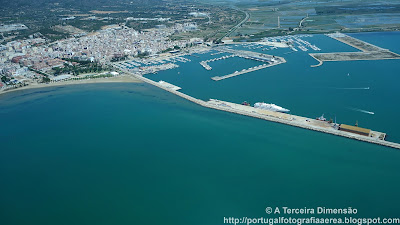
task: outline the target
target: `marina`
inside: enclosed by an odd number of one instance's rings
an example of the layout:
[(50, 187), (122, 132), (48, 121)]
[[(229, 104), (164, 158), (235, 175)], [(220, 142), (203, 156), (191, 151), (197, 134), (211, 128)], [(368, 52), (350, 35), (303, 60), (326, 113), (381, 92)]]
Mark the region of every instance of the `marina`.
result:
[(312, 35), (297, 35), (293, 36), (289, 35), (288, 36), (268, 37), (264, 38), (259, 42), (257, 42), (258, 44), (272, 46), (271, 49), (282, 48), (289, 48), (293, 50), (291, 51), (298, 51), (298, 48), (299, 49), (305, 52), (311, 49), (315, 51), (320, 51), (321, 49), (314, 44), (312, 44), (308, 41), (302, 39), (312, 37)]
[[(212, 67), (207, 64), (210, 62), (215, 62), (213, 61), (223, 60), (237, 56), (234, 54), (232, 55), (224, 56), (217, 58), (207, 60), (203, 61), (200, 62), (200, 66), (201, 65), (207, 70), (212, 70)], [(221, 52), (219, 53), (224, 53), (222, 52)]]
[(217, 81), (223, 80), (226, 79), (244, 74), (277, 65), (281, 64), (286, 62), (286, 60), (282, 57), (263, 54), (258, 53), (249, 51), (237, 50), (232, 49), (227, 47), (221, 47), (217, 49), (222, 52), (232, 53), (234, 55), (221, 57), (221, 59), (225, 59), (231, 57), (236, 56), (247, 59), (263, 62), (264, 64), (252, 67), (247, 69), (243, 69), (240, 71), (236, 71), (233, 73), (227, 75), (221, 76), (215, 76), (211, 78), (212, 80)]
[[(294, 115), (288, 113), (276, 112), (259, 108), (251, 107), (246, 101), (246, 105), (239, 104), (232, 101), (223, 101), (208, 97), (202, 99), (210, 99), (207, 101), (193, 97), (192, 94), (185, 94), (180, 92), (181, 88), (174, 85), (174, 81), (168, 83), (161, 80), (157, 82), (143, 76), (150, 73), (145, 70), (133, 70), (126, 67), (121, 67), (117, 65), (118, 68), (139, 79), (204, 107), (233, 113), (261, 119), (284, 124), (320, 132), (348, 138), (389, 147), (400, 149), (400, 144), (394, 142), (386, 141), (386, 133), (350, 125), (336, 123), (336, 115), (335, 122), (320, 119), (321, 117), (314, 119), (310, 118), (310, 114), (306, 117)], [(254, 62), (260, 62), (263, 64), (257, 65), (252, 65), (251, 67), (239, 70), (227, 75), (210, 77), (212, 80), (217, 81), (259, 70), (286, 62), (285, 58), (272, 55), (263, 54), (259, 52), (255, 52), (243, 50), (234, 47), (240, 44), (234, 45), (222, 45), (212, 48), (204, 48), (201, 52), (207, 53), (211, 51), (217, 51), (210, 54), (213, 56), (224, 53), (227, 54), (217, 58), (207, 59), (207, 55), (202, 56), (202, 61), (197, 61), (204, 69), (209, 70), (213, 69), (208, 63), (231, 58), (236, 57), (247, 59)], [(287, 43), (288, 48), (294, 49), (296, 47), (303, 51), (307, 51), (298, 46), (317, 51), (321, 50), (317, 46), (296, 36), (292, 37), (283, 37), (279, 39), (270, 39), (267, 41)], [(368, 50), (380, 50), (371, 53), (378, 53), (385, 54), (390, 51), (377, 47), (372, 47), (366, 44), (357, 44), (361, 49)], [(263, 50), (262, 44), (247, 43), (240, 46), (244, 48)], [(348, 106), (348, 110), (355, 111), (370, 115), (374, 115), (374, 113), (366, 110), (355, 110)], [(340, 88), (348, 90), (369, 90), (369, 88)], [(173, 60), (167, 57), (162, 58), (164, 62), (173, 62)], [(356, 43), (352, 38), (346, 38), (347, 43), (351, 40)], [(362, 53), (367, 55), (372, 52), (362, 51)], [(219, 68), (215, 68), (216, 71), (221, 72)], [(191, 55), (191, 53), (185, 53), (185, 55)], [(178, 86), (182, 86), (181, 81)], [(351, 54), (353, 52), (344, 52)], [(346, 76), (349, 77), (349, 72)]]
[[(132, 58), (128, 60), (121, 61), (113, 63), (113, 66), (122, 69), (127, 69), (132, 72), (142, 71), (148, 73), (145, 71), (150, 71), (150, 73), (154, 73), (161, 70), (165, 70), (175, 68), (180, 66), (176, 63), (188, 63), (192, 60), (183, 56), (189, 55), (189, 52), (178, 52), (176, 53), (165, 53), (158, 55), (154, 55), (147, 58)], [(211, 50), (209, 48), (199, 47), (200, 48), (195, 48), (191, 50), (190, 54), (197, 53), (199, 54), (203, 54)]]

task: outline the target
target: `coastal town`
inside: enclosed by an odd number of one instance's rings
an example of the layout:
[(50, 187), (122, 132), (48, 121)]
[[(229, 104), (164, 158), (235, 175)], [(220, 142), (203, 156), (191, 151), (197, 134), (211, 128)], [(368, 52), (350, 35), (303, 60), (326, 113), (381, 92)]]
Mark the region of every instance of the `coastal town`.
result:
[[(126, 1), (95, 2), (81, 2), (77, 5), (70, 5), (66, 2), (59, 2), (48, 4), (44, 7), (33, 4), (29, 7), (18, 7), (11, 3), (4, 4), (0, 18), (0, 92), (22, 87), (68, 80), (79, 80), (97, 77), (101, 78), (115, 76), (118, 72), (112, 67), (112, 63), (130, 59), (139, 60), (171, 52), (173, 53), (184, 52), (199, 45), (211, 43), (221, 37), (232, 27), (243, 21), (245, 14), (239, 10), (221, 6), (211, 7), (207, 5), (183, 1), (172, 1), (160, 2), (148, 1), (140, 2)], [(153, 71), (152, 67), (143, 66), (143, 71)]]
[[(91, 33), (81, 37), (73, 37), (66, 39), (49, 43), (42, 37), (31, 36), (29, 39), (9, 42), (5, 45), (0, 45), (0, 73), (1, 81), (0, 85), (2, 90), (24, 86), (34, 83), (59, 81), (68, 78), (83, 78), (78, 74), (91, 74), (101, 72), (113, 72), (108, 63), (130, 58), (137, 57), (143, 57), (171, 51), (175, 51), (193, 46), (197, 44), (202, 44), (202, 40), (198, 38), (194, 38), (187, 40), (179, 40), (173, 41), (168, 38), (171, 34), (183, 32), (189, 32), (196, 29), (196, 23), (185, 23), (183, 24), (176, 24), (170, 28), (163, 27), (159, 28), (149, 29), (145, 31), (137, 31), (122, 25), (117, 25), (107, 26), (97, 32)], [(115, 76), (116, 72), (108, 74)]]

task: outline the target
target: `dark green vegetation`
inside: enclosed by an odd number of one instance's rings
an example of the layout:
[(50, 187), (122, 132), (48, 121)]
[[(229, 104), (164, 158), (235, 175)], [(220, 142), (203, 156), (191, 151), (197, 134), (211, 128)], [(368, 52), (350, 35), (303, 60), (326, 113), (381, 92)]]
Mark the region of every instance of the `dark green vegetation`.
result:
[(123, 56), (118, 57), (114, 57), (111, 59), (111, 63), (112, 62), (122, 61), (127, 59), (127, 56), (125, 55)]
[[(127, 17), (149, 16), (154, 17), (158, 15), (159, 11), (151, 7), (154, 5), (158, 5), (160, 1), (154, 0), (137, 1), (119, 0), (87, 0), (83, 1), (77, 0), (67, 0), (63, 1), (47, 0), (30, 1), (24, 0), (2, 2), (0, 5), (0, 23), (8, 24), (15, 23), (24, 23), (30, 30), (5, 33), (4, 36), (17, 36), (14, 38), (26, 37), (31, 34), (39, 32), (49, 39), (54, 40), (64, 38), (70, 34), (54, 31), (51, 27), (55, 25), (70, 25), (88, 32), (100, 29), (102, 26), (124, 22)], [(91, 13), (94, 10), (111, 12), (109, 13), (105, 12)], [(69, 17), (75, 17), (74, 19), (64, 20)], [(95, 15), (94, 19), (87, 18)]]
[[(230, 28), (235, 25), (245, 17), (240, 11), (223, 6), (216, 6), (199, 3), (189, 0), (146, 0), (142, 1), (120, 0), (67, 0), (63, 1), (49, 0), (18, 0), (4, 2), (0, 6), (0, 24), (24, 23), (29, 29), (27, 30), (6, 32), (0, 35), (0, 43), (22, 38), (26, 38), (33, 34), (38, 34), (52, 41), (65, 38), (74, 34), (74, 32), (63, 31), (59, 29), (54, 29), (54, 26), (71, 26), (87, 32), (95, 31), (106, 25), (117, 24), (124, 24), (137, 30), (153, 28), (157, 25), (164, 25), (168, 27), (172, 26), (176, 23), (196, 22), (200, 31), (188, 32), (182, 35), (173, 36), (174, 39), (197, 37), (208, 39), (215, 39), (220, 37)], [(168, 19), (163, 21), (153, 20), (127, 20), (127, 18), (163, 18)], [(188, 14), (191, 12), (197, 12), (206, 13), (208, 16), (195, 17)]]
[(65, 58), (62, 60), (64, 60), (77, 63), (78, 64), (73, 65), (66, 63), (65, 63), (63, 68), (57, 67), (52, 68), (54, 71), (54, 75), (64, 74), (66, 73), (70, 73), (74, 75), (77, 75), (85, 73), (92, 73), (103, 72), (104, 70), (108, 70), (109, 68), (102, 65), (96, 62), (84, 61), (80, 61), (71, 59), (67, 59)]
[(49, 75), (41, 71), (35, 69), (31, 67), (28, 67), (29, 70), (41, 75), (42, 75), (41, 81), (42, 83), (46, 83), (50, 82), (50, 80)]
[(239, 10), (224, 6), (214, 5), (202, 5), (199, 11), (204, 12), (209, 15), (205, 17), (197, 17), (187, 16), (186, 20), (187, 19), (191, 19), (196, 22), (198, 26), (198, 30), (190, 32), (177, 34), (172, 37), (173, 39), (177, 39), (197, 37), (202, 38), (206, 41), (213, 40), (218, 40), (222, 38), (231, 28), (241, 22), (245, 18), (245, 14)]
[(48, 77), (48, 74), (47, 74), (43, 72), (32, 68), (33, 67), (28, 67), (29, 70), (41, 75), (45, 76), (43, 77)]
[(1, 82), (5, 83), (11, 80), (10, 79), (10, 78), (6, 76), (2, 76), (1, 78)]
[(92, 79), (105, 78), (114, 77), (113, 75), (109, 74), (93, 74), (89, 75), (85, 75), (84, 77), (76, 77), (70, 78), (73, 80), (83, 80)]

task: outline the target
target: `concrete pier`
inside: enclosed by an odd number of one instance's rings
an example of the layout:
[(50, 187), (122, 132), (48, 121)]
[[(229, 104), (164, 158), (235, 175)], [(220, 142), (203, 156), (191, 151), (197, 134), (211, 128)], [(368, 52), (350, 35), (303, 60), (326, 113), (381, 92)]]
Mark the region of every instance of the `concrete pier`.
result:
[[(200, 64), (201, 65), (207, 70), (212, 70), (212, 67), (207, 64), (210, 62), (212, 62), (220, 60), (223, 60), (237, 56), (233, 54), (233, 55), (218, 57), (220, 58), (208, 59), (210, 60), (201, 61)], [(219, 52), (222, 53), (224, 52)]]
[(200, 65), (204, 66), (202, 67), (205, 68), (207, 70), (212, 70), (212, 67), (208, 65), (206, 61), (202, 61), (201, 63), (200, 61)]
[(364, 52), (386, 51), (388, 51), (388, 50), (360, 40), (342, 33), (334, 33), (325, 35), (334, 39), (344, 43), (360, 50)]
[(310, 66), (313, 67), (317, 67), (322, 65), (324, 61), (343, 61), (366, 60), (377, 60), (396, 59), (400, 59), (400, 55), (391, 51), (387, 49), (384, 49), (369, 43), (360, 40), (341, 33), (337, 33), (333, 34), (327, 34), (327, 36), (351, 46), (362, 51), (360, 52), (347, 52), (325, 53), (310, 53), (309, 55), (315, 59), (319, 62), (319, 64)]
[(211, 78), (212, 80), (217, 81), (230, 78), (233, 77), (251, 72), (259, 70), (284, 63), (286, 63), (286, 60), (282, 57), (263, 54), (258, 53), (249, 51), (237, 50), (231, 49), (224, 47), (222, 47), (217, 50), (224, 52), (231, 53), (234, 55), (232, 56), (237, 56), (242, 58), (254, 60), (262, 62), (266, 63), (265, 64), (258, 66), (257, 66), (239, 71), (235, 71), (234, 73), (222, 76), (216, 76)]
[(163, 89), (167, 88), (166, 89), (177, 91), (181, 89), (181, 87), (179, 87), (164, 81), (160, 81), (157, 83), (165, 88)]
[(283, 59), (283, 61), (279, 61), (268, 64), (266, 64), (254, 67), (247, 69), (245, 69), (241, 71), (237, 71), (231, 74), (226, 75), (222, 76), (216, 76), (211, 78), (212, 80), (217, 81), (218, 81), (229, 78), (236, 76), (238, 76), (247, 73), (259, 70), (269, 67), (277, 65), (283, 63), (287, 62)]
[(304, 117), (282, 113), (270, 111), (243, 105), (212, 99), (207, 102), (182, 93), (176, 90), (177, 86), (164, 82), (155, 82), (140, 75), (132, 74), (136, 78), (174, 94), (204, 107), (238, 114), (275, 122), (289, 125), (306, 129), (325, 133), (344, 137), (393, 148), (400, 149), (400, 144), (379, 139), (383, 133), (374, 131), (371, 131), (371, 136), (365, 136), (336, 129), (326, 122)]

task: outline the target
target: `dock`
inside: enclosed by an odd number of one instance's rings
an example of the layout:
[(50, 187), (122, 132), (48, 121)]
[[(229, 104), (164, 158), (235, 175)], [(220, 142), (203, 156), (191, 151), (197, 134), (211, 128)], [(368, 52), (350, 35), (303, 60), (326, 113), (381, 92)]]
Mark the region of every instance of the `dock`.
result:
[[(233, 54), (233, 55), (218, 57), (220, 58), (208, 59), (210, 60), (201, 61), (200, 64), (201, 65), (207, 70), (212, 70), (212, 67), (208, 65), (209, 62), (213, 62), (215, 61), (222, 60), (230, 58), (237, 56)], [(222, 53), (224, 52), (219, 52)]]
[(209, 64), (205, 61), (201, 61), (200, 63), (201, 67), (202, 65), (204, 69), (208, 70), (212, 70), (212, 67), (208, 65)]
[(181, 87), (176, 86), (167, 82), (161, 80), (161, 81), (158, 82), (159, 85), (163, 87), (163, 89), (174, 90), (172, 91), (177, 91), (181, 89)]
[(364, 52), (385, 51), (389, 51), (388, 50), (363, 41), (347, 35), (342, 33), (335, 33), (331, 34), (327, 34), (326, 36), (330, 37), (341, 42), (351, 46), (360, 50)]
[(239, 71), (235, 71), (235, 72), (227, 75), (219, 76), (215, 76), (211, 78), (212, 80), (217, 81), (223, 80), (226, 79), (244, 74), (263, 69), (284, 63), (286, 63), (286, 61), (283, 57), (275, 56), (264, 54), (248, 51), (230, 49), (225, 47), (222, 47), (217, 50), (223, 52), (232, 53), (234, 57), (235, 56), (247, 59), (255, 60), (257, 61), (264, 62), (264, 64)]
[(286, 62), (283, 58), (283, 61), (278, 61), (273, 63), (265, 64), (258, 66), (247, 69), (245, 69), (241, 71), (237, 71), (231, 74), (226, 75), (222, 76), (217, 76), (210, 78), (215, 81), (219, 81), (225, 79), (237, 76), (247, 73), (263, 69), (269, 67), (273, 66)]
[(327, 34), (327, 36), (360, 50), (362, 52), (347, 52), (325, 53), (310, 53), (309, 55), (315, 59), (319, 62), (319, 64), (310, 66), (313, 67), (317, 67), (322, 65), (326, 61), (343, 61), (366, 60), (379, 60), (396, 59), (400, 59), (400, 55), (391, 51), (360, 40), (341, 33), (336, 33), (332, 34)]
[(204, 101), (193, 97), (178, 91), (181, 88), (163, 81), (157, 82), (154, 81), (137, 74), (133, 74), (128, 71), (125, 71), (142, 81), (165, 90), (171, 93), (204, 107), (251, 117), (288, 125), (334, 135), (348, 138), (369, 143), (376, 144), (397, 149), (400, 149), (400, 144), (384, 140), (385, 133), (375, 131), (371, 131), (368, 136), (352, 133), (337, 129), (327, 122), (309, 118), (283, 113), (270, 111), (234, 103), (213, 99), (208, 100), (210, 101)]

